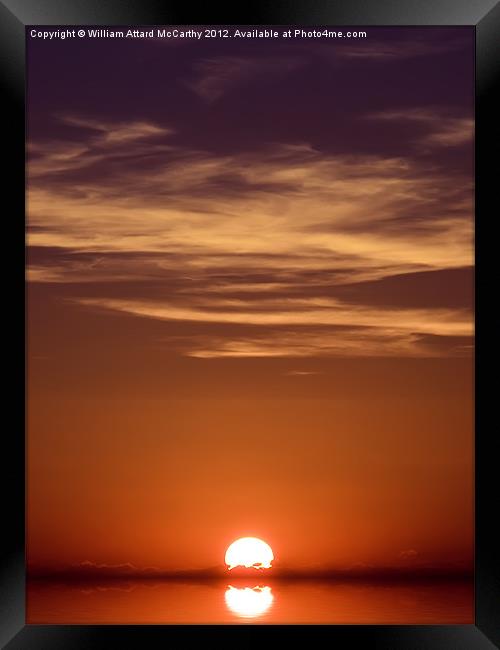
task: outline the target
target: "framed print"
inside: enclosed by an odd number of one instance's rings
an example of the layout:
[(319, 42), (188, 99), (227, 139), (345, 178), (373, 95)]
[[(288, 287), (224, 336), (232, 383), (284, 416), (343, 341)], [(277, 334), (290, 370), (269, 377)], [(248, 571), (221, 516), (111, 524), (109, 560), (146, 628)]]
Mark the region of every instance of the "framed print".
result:
[(6, 477), (12, 514), (5, 534), (9, 544), (3, 571), (2, 643), (8, 648), (154, 647), (180, 639), (220, 642), (227, 635), (277, 636), (379, 648), (485, 650), (499, 645), (497, 534), (493, 531), (496, 500), (491, 372), (494, 323), (484, 312), (495, 271), (486, 247), (497, 178), (486, 160), (495, 143), (500, 11), (497, 2), (340, 2), (253, 4), (224, 12), (166, 3), (4, 2), (1, 8), (3, 82), (12, 148), (4, 152), (15, 221), (25, 214), (26, 325), (25, 438), (11, 426)]

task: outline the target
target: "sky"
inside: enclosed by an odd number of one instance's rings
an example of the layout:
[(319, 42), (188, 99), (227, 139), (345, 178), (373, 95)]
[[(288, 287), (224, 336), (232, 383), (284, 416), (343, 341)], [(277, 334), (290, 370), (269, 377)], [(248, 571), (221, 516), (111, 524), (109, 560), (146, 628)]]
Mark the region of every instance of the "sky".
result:
[(473, 567), (473, 163), (474, 33), (472, 28), (370, 28), (364, 40), (209, 40), (105, 39), (27, 40), (27, 253), (28, 303), (27, 551), (29, 567), (57, 568), (85, 563), (174, 570), (221, 565), (228, 544), (245, 534), (260, 537), (272, 546), (278, 564), (289, 567)]

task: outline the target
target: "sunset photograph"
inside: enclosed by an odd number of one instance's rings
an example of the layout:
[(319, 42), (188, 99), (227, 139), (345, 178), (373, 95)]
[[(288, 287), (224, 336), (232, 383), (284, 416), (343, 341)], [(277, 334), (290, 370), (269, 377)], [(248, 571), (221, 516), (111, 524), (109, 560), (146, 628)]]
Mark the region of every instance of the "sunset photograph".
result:
[(46, 26), (26, 31), (26, 282), (27, 286), (26, 569), (26, 619), (28, 624), (110, 624), (459, 625), (474, 623), (474, 29), (470, 27), (219, 27), (187, 26), (86, 28), (78, 31)]

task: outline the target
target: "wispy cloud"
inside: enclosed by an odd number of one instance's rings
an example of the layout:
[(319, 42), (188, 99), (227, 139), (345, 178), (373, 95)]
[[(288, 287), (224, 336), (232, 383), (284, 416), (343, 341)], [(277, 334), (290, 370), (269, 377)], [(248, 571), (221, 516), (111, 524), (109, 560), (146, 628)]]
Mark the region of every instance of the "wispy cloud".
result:
[(260, 325), (322, 325), (372, 327), (383, 327), (392, 330), (408, 330), (415, 333), (424, 333), (440, 335), (465, 336), (472, 334), (471, 321), (469, 315), (458, 310), (377, 309), (352, 305), (322, 298), (310, 298), (308, 299), (289, 299), (281, 301), (270, 301), (262, 300), (251, 303), (243, 300), (231, 301), (205, 300), (198, 305), (192, 303), (187, 305), (113, 299), (80, 299), (82, 304), (111, 309), (162, 320), (171, 320)]
[[(67, 172), (88, 167), (110, 159), (110, 157), (118, 157), (130, 159), (133, 155), (151, 154), (151, 144), (150, 139), (171, 135), (175, 131), (144, 121), (139, 121), (115, 123), (101, 121), (73, 116), (61, 116), (60, 121), (68, 125), (82, 129), (88, 133), (86, 137), (73, 142), (66, 140), (60, 141), (30, 142), (28, 146), (29, 162), (29, 177), (32, 179), (56, 172)], [(164, 150), (170, 147), (157, 143), (153, 150)]]
[[(241, 267), (263, 263), (263, 256), (272, 255), (266, 266), (345, 269), (354, 274), (370, 269), (374, 278), (382, 266), (384, 275), (401, 270), (463, 266), (470, 262), (472, 194), (467, 185), (437, 169), (431, 175), (406, 159), (369, 156), (327, 156), (306, 145), (290, 146), (277, 145), (264, 151), (217, 157), (206, 152), (176, 151), (146, 170), (129, 169), (123, 161), (118, 170), (108, 169), (106, 175), (76, 181), (61, 174), (52, 183), (32, 182), (28, 192), (30, 226), (44, 226), (30, 234), (30, 244), (99, 252), (121, 251), (158, 253), (165, 252), (197, 256), (199, 266), (218, 266), (227, 260)], [(28, 167), (30, 180), (35, 181), (42, 168), (49, 175), (47, 162), (54, 158), (52, 150)], [(71, 155), (70, 162), (60, 162), (70, 173), (76, 163)], [(417, 224), (412, 215), (417, 209), (421, 213)], [(404, 229), (398, 231), (397, 224), (404, 224)]]
[[(149, 318), (224, 325), (282, 328), (266, 337), (241, 334), (194, 341), (182, 351), (192, 356), (301, 356), (330, 354), (409, 355), (454, 353), (455, 347), (431, 344), (429, 337), (468, 337), (472, 331), (470, 311), (435, 307), (398, 309), (366, 304), (359, 298), (348, 301), (335, 294), (335, 288), (410, 274), (450, 270), (472, 266), (472, 188), (469, 179), (448, 169), (423, 167), (415, 159), (389, 156), (325, 154), (306, 143), (273, 144), (259, 150), (222, 155), (164, 144), (173, 130), (145, 122), (111, 125), (82, 118), (64, 118), (83, 132), (80, 142), (34, 144), (37, 155), (28, 165), (28, 242), (36, 250), (60, 251), (30, 261), (29, 279), (40, 282), (91, 282), (96, 291), (81, 302), (89, 308), (103, 308)], [(154, 281), (159, 295), (125, 299), (115, 297), (109, 283)], [(437, 140), (459, 138), (452, 128), (433, 131), (436, 120), (430, 114), (416, 112), (404, 118), (425, 121)], [(327, 327), (338, 328), (330, 334), (316, 330)], [(105, 283), (108, 296), (96, 288)], [(168, 288), (168, 301), (158, 298)], [(74, 172), (86, 168), (85, 174)]]
[(424, 109), (412, 109), (401, 111), (386, 111), (370, 116), (374, 119), (401, 122), (412, 122), (421, 125), (426, 131), (423, 136), (417, 139), (417, 143), (421, 146), (436, 147), (449, 147), (462, 145), (471, 141), (474, 133), (474, 122), (471, 118), (451, 116), (439, 111), (432, 111)]
[(326, 299), (287, 300), (282, 303), (259, 301), (254, 302), (205, 300), (198, 307), (191, 304), (169, 304), (152, 301), (105, 299), (79, 299), (80, 304), (159, 320), (258, 326), (265, 329), (249, 335), (235, 333), (223, 337), (215, 335), (195, 336), (179, 346), (187, 356), (202, 358), (231, 357), (300, 357), (333, 356), (439, 356), (451, 350), (427, 343), (429, 337), (450, 337), (459, 339), (455, 346), (473, 334), (471, 317), (467, 310), (379, 309), (357, 306)]
[(118, 145), (136, 140), (162, 135), (171, 134), (175, 130), (164, 128), (146, 121), (121, 122), (117, 123), (109, 122), (104, 122), (97, 120), (68, 115), (61, 118), (62, 121), (70, 125), (94, 131), (98, 133), (97, 140), (101, 145)]
[(198, 61), (194, 67), (194, 77), (185, 84), (200, 97), (210, 103), (215, 102), (227, 91), (260, 75), (264, 75), (268, 79), (273, 77), (278, 78), (296, 69), (305, 63), (305, 59), (296, 55), (288, 55), (290, 56), (274, 57), (224, 56), (209, 58)]
[[(463, 46), (463, 42), (459, 39), (448, 40), (440, 42), (434, 39), (414, 39), (409, 36), (406, 40), (384, 41), (379, 41), (368, 39), (360, 39), (346, 43), (336, 49), (335, 54), (340, 57), (347, 58), (364, 60), (369, 59), (386, 63), (392, 60), (408, 59), (418, 57), (435, 55), (456, 50)], [(323, 51), (328, 52), (327, 47)]]

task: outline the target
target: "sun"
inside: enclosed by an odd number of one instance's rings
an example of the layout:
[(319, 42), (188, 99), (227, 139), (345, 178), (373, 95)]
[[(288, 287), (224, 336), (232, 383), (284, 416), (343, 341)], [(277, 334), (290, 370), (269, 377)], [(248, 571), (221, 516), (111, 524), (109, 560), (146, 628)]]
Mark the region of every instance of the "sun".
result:
[(254, 537), (245, 537), (237, 540), (230, 544), (225, 555), (225, 562), (229, 570), (239, 566), (249, 568), (253, 567), (258, 569), (271, 568), (271, 564), (274, 559), (274, 555), (270, 546), (262, 540)]

